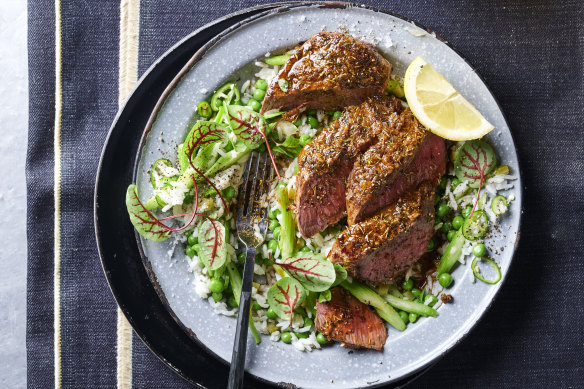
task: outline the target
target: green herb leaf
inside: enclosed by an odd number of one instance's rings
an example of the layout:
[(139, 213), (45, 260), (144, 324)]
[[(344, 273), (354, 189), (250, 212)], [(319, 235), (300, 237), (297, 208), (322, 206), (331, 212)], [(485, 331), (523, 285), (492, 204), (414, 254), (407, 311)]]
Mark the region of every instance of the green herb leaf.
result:
[(333, 264), (320, 254), (315, 254), (307, 252), (300, 252), (294, 256), (284, 259), (279, 264), (290, 276), (300, 282), (305, 289), (311, 291), (320, 292), (328, 289), (335, 281), (335, 269)]
[(319, 294), (318, 301), (319, 303), (323, 303), (331, 300), (332, 297), (331, 292), (330, 290), (325, 290)]
[(306, 296), (306, 292), (300, 283), (291, 277), (284, 277), (271, 286), (268, 292), (268, 302), (270, 306), (281, 319), (288, 320), (292, 324), (294, 314), (294, 310), (300, 306)]
[(265, 136), (267, 129), (267, 123), (262, 115), (254, 111), (248, 107), (232, 105), (228, 105), (227, 108), (230, 126), (235, 135), (245, 144), (248, 149), (255, 149), (261, 145), (265, 140), (264, 136)]
[(276, 143), (272, 148), (273, 151), (283, 154), (291, 158), (294, 158), (298, 156), (303, 147), (300, 143), (299, 138), (292, 136), (288, 136), (284, 142), (280, 143)]
[(167, 239), (171, 236), (171, 232), (143, 205), (138, 196), (136, 185), (133, 184), (128, 187), (126, 195), (126, 206), (131, 222), (140, 235), (149, 240), (156, 241), (163, 241)]
[(336, 275), (335, 281), (332, 285), (332, 286), (336, 286), (343, 282), (345, 280), (346, 280), (348, 275), (346, 270), (342, 265), (338, 264), (334, 264), (334, 268)]
[[(193, 127), (187, 136), (179, 152), (179, 162), (181, 166), (185, 164), (189, 166), (189, 159), (191, 159), (193, 164), (199, 170), (205, 170), (208, 166), (210, 151), (215, 143), (225, 140), (227, 134), (225, 125), (209, 121), (198, 121)], [(196, 154), (195, 153), (200, 146), (208, 150), (204, 154), (200, 152)], [(201, 158), (197, 155), (201, 153)]]
[(226, 247), (226, 231), (224, 226), (219, 221), (209, 218), (200, 225), (198, 230), (199, 248), (198, 253), (200, 258), (209, 270), (215, 270), (221, 267), (226, 262), (228, 253)]
[(454, 164), (456, 176), (462, 181), (466, 181), (471, 188), (478, 188), (482, 186), (484, 179), (496, 166), (496, 156), (494, 151), (489, 144), (481, 140), (472, 140), (464, 143), (462, 147), (458, 151), (457, 156)]

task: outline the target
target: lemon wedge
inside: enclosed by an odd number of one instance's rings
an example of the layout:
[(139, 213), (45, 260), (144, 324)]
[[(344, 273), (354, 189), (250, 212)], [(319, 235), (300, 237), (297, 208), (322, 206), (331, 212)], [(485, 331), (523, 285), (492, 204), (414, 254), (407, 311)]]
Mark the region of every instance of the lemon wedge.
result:
[(495, 127), (489, 123), (474, 106), (467, 101), (451, 84), (447, 79), (440, 74), (430, 65), (418, 56), (408, 67), (405, 75), (404, 84), (405, 96), (412, 112), (421, 123), (435, 134), (449, 140), (461, 141), (481, 138)]

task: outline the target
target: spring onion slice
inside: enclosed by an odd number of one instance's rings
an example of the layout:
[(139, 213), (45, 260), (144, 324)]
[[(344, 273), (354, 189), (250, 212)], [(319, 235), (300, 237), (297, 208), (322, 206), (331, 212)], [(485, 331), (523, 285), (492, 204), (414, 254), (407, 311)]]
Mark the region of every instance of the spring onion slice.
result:
[[(494, 284), (498, 283), (501, 279), (502, 275), (499, 267), (496, 262), (489, 258), (483, 257), (479, 258), (475, 257), (471, 265), (472, 270), (475, 277), (481, 281), (490, 284)], [(496, 270), (497, 274), (497, 278), (494, 280), (489, 280), (485, 278), (481, 273), (477, 263), (478, 260), (483, 260), (487, 262)]]
[(440, 261), (437, 271), (437, 276), (443, 273), (449, 273), (452, 268), (457, 262), (462, 254), (462, 249), (466, 241), (465, 237), (463, 235), (461, 230), (458, 230), (451, 242), (448, 245)]
[(488, 217), (485, 212), (481, 211), (475, 211), (469, 219), (466, 219), (461, 229), (463, 234), (466, 239), (473, 241), (480, 239), (486, 235), (489, 225)]
[(506, 212), (508, 208), (508, 205), (507, 200), (504, 196), (500, 195), (498, 195), (492, 200), (491, 207), (492, 210), (495, 215), (500, 215)]

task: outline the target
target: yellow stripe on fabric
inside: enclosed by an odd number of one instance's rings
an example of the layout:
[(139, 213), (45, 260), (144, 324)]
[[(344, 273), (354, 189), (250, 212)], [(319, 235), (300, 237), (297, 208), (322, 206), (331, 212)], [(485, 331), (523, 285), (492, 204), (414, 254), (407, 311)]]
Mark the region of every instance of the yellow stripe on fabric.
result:
[(62, 54), (61, 11), (61, 0), (55, 0), (55, 66), (55, 112), (54, 135), (54, 383), (55, 389), (60, 389), (62, 380), (61, 351), (61, 312), (60, 308), (61, 274), (61, 137), (62, 115)]
[[(126, 99), (133, 88), (137, 81), (138, 50), (139, 38), (139, 6), (140, 0), (121, 0), (120, 9), (120, 40), (119, 63), (119, 91), (118, 102), (120, 107)], [(118, 306), (117, 315), (117, 389), (130, 389), (132, 385), (132, 328)]]

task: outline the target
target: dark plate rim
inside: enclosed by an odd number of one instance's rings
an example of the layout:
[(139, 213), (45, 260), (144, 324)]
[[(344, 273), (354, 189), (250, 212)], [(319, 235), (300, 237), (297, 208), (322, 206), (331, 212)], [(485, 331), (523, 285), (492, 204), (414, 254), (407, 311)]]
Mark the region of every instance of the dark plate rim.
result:
[[(240, 10), (213, 21), (196, 30), (179, 41), (154, 62), (142, 76), (116, 116), (107, 136), (97, 172), (94, 207), (97, 207), (97, 188), (101, 172), (103, 154), (109, 142), (110, 135), (116, 124), (129, 99), (133, 96), (138, 86), (164, 58), (200, 32), (217, 24), (240, 15), (253, 12), (257, 13), (228, 27), (198, 49), (167, 86), (159, 98), (149, 118), (142, 134), (134, 162), (132, 178), (135, 183), (138, 172), (140, 160), (146, 139), (157, 116), (169, 95), (181, 79), (207, 51), (216, 43), (234, 30), (257, 19), (272, 13), (286, 12), (295, 8), (309, 6), (344, 9), (351, 8), (361, 8), (384, 13), (415, 24), (444, 43), (468, 64), (471, 68), (475, 69), (469, 61), (450, 43), (440, 35), (429, 28), (407, 17), (383, 8), (357, 3), (333, 1), (302, 1), (298, 2), (280, 2), (261, 5)], [(411, 378), (415, 374), (421, 375), (429, 369), (455, 347), (460, 344), (484, 317), (487, 311), (491, 308), (505, 281), (519, 244), (522, 217), (520, 212), (518, 222), (517, 235), (510, 260), (509, 269), (503, 276), (499, 286), (490, 302), (476, 320), (463, 335), (451, 345), (443, 350), (435, 359), (417, 367), (405, 376), (398, 380), (389, 380), (368, 386), (374, 388), (389, 384), (401, 385), (414, 381), (417, 377)], [(143, 251), (139, 235), (135, 233), (136, 242), (142, 261), (152, 285), (165, 308), (177, 324), (198, 346), (224, 365), (228, 366), (229, 362), (221, 358), (200, 341), (191, 329), (185, 326), (177, 317), (170, 306), (157, 280), (149, 260)], [(151, 351), (183, 378), (196, 385), (200, 385), (171, 364), (163, 355), (152, 348), (150, 342), (137, 331), (135, 326), (130, 319), (131, 315), (126, 306), (122, 311), (128, 319), (138, 335)], [(102, 256), (97, 226), (99, 220), (95, 212), (96, 237), (101, 261), (111, 290), (118, 302), (118, 298), (105, 268), (105, 263)], [(493, 98), (509, 129), (508, 120), (499, 102), (481, 75), (475, 70), (475, 72)], [(518, 158), (517, 165), (518, 175), (521, 181), (521, 167), (513, 135), (510, 130), (510, 135)], [(269, 381), (247, 372), (248, 375), (266, 384), (277, 385), (284, 384)], [(521, 202), (523, 197), (523, 187), (519, 185), (520, 197)]]

